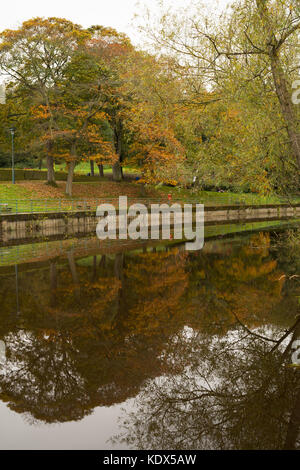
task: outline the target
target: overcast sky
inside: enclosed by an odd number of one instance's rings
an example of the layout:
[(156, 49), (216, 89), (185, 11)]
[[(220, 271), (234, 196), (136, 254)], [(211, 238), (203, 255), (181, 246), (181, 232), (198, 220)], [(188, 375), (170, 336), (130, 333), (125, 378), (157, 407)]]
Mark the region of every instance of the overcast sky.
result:
[[(9, 0), (2, 3), (0, 19), (0, 31), (8, 28), (13, 29), (19, 26), (23, 21), (37, 16), (46, 17), (52, 16), (63, 17), (72, 21), (80, 24), (85, 27), (95, 24), (99, 24), (113, 27), (119, 31), (124, 32), (136, 43), (138, 37), (132, 27), (132, 19), (134, 15), (139, 9), (137, 3), (144, 5), (157, 12), (157, 0), (116, 0), (86, 0), (80, 1), (72, 0)], [(187, 5), (188, 0), (165, 0), (166, 3), (175, 7), (183, 7)], [(220, 9), (231, 0), (205, 0), (215, 6), (219, 5)]]

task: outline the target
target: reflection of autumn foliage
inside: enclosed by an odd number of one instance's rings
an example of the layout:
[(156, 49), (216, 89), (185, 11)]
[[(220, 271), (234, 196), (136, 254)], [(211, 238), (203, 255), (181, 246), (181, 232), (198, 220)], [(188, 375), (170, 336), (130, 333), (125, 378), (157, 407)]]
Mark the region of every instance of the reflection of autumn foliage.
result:
[(185, 326), (189, 326), (209, 340), (211, 332), (224, 336), (237, 321), (235, 315), (249, 327), (279, 322), (277, 314), (288, 324), (286, 301), (292, 314), (290, 297), (285, 299), (282, 273), (275, 260), (270, 255), (270, 237), (265, 234), (253, 237), (247, 242), (237, 246), (214, 242), (215, 251), (190, 253), (174, 248), (115, 254), (76, 259), (68, 249), (68, 264), (61, 264), (55, 258), (45, 269), (38, 266), (23, 273), (20, 267), (19, 289), (20, 315), (16, 315), (15, 281), (13, 277), (4, 278), (0, 288), (1, 309), (0, 314), (0, 338), (6, 341), (8, 357), (6, 376), (0, 376), (1, 397), (16, 411), (28, 411), (34, 418), (50, 422), (80, 419), (98, 406), (106, 406), (122, 402), (138, 393), (146, 382), (164, 373), (170, 373), (168, 362), (163, 360), (172, 346), (172, 342)]
[[(71, 275), (68, 273), (63, 280), (64, 285), (58, 288), (56, 292), (56, 298), (59, 306), (51, 310), (52, 315), (75, 317), (80, 323), (80, 330), (77, 332), (82, 336), (96, 335), (94, 331), (96, 326), (104, 330), (111, 328), (109, 320), (109, 315), (106, 314), (110, 307), (120, 288), (120, 281), (112, 277), (102, 277), (93, 282), (84, 281), (79, 284), (74, 284)], [(78, 270), (79, 276), (82, 270)], [(76, 298), (76, 303), (73, 302)]]
[[(224, 299), (230, 305), (230, 309), (241, 319), (249, 320), (252, 325), (259, 323), (266, 317), (274, 305), (279, 302), (284, 281), (277, 281), (281, 273), (277, 271), (277, 261), (268, 259), (268, 252), (265, 247), (269, 245), (269, 236), (266, 234), (262, 240), (260, 236), (260, 243), (254, 248), (250, 243), (250, 250), (247, 246), (239, 251), (239, 256), (228, 263), (225, 259), (215, 263), (214, 268), (219, 276), (224, 280), (226, 276), (232, 287), (224, 292)], [(257, 238), (253, 237), (251, 241), (255, 242)], [(258, 317), (263, 315), (263, 318)], [(254, 320), (257, 318), (258, 322)]]
[(170, 323), (178, 326), (178, 316), (185, 312), (182, 300), (183, 295), (188, 285), (188, 276), (185, 270), (185, 257), (184, 253), (171, 252), (164, 252), (140, 254), (134, 262), (129, 262), (126, 271), (126, 275), (128, 278), (129, 289), (133, 291), (134, 285), (134, 295), (128, 315), (128, 322), (131, 333), (138, 334), (153, 335), (153, 330), (157, 329), (170, 332)]
[(201, 322), (211, 322), (213, 317), (220, 330), (225, 332), (229, 325), (236, 322), (235, 316), (253, 326), (265, 322), (273, 307), (281, 301), (284, 280), (278, 280), (282, 274), (277, 269), (277, 262), (269, 257), (269, 249), (270, 239), (268, 233), (251, 236), (250, 243), (235, 249), (230, 257), (225, 257), (221, 255), (213, 256), (208, 260), (200, 256), (200, 263), (197, 258), (191, 263), (194, 267), (191, 278), (194, 289), (190, 289), (189, 296)]
[[(123, 401), (137, 393), (143, 380), (156, 375), (160, 369), (159, 352), (165, 343), (156, 336), (156, 344), (150, 340), (148, 345), (137, 329), (133, 333), (126, 323), (126, 301), (122, 302), (122, 290), (129, 290), (123, 274), (122, 257), (114, 277), (112, 263), (116, 264), (117, 256), (114, 261), (108, 260), (106, 267), (91, 280), (89, 267), (73, 265), (71, 271), (64, 269), (58, 274), (57, 284), (52, 293), (55, 297), (55, 307), (49, 306), (49, 298), (43, 290), (42, 308), (43, 315), (40, 311), (41, 304), (37, 303), (35, 312), (25, 309), (27, 328), (32, 330), (24, 341), (13, 336), (7, 345), (11, 360), (15, 365), (14, 370), (7, 373), (1, 385), (12, 408), (21, 412), (27, 410), (37, 419), (50, 422), (80, 419), (97, 405), (108, 405)], [(38, 393), (33, 392), (32, 387), (37, 387)], [(28, 304), (32, 306), (31, 300), (27, 298)], [(72, 406), (68, 403), (76, 402), (76, 406)], [(19, 388), (14, 388), (16, 383), (20, 384)], [(136, 302), (130, 296), (130, 302)], [(149, 336), (153, 333), (153, 324)], [(148, 257), (155, 256), (148, 253)], [(155, 295), (155, 288), (151, 293)], [(50, 367), (51, 373), (47, 372)]]

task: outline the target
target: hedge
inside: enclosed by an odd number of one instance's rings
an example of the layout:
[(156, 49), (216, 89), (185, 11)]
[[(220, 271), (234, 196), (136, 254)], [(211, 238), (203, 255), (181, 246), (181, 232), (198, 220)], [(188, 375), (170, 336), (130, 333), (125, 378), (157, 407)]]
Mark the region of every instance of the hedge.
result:
[[(37, 180), (46, 181), (47, 177), (47, 173), (46, 171), (31, 169), (21, 169), (15, 168), (15, 180), (20, 181)], [(74, 178), (74, 182), (88, 182), (99, 181), (99, 176), (76, 175), (75, 173)], [(5, 181), (10, 182), (12, 179), (12, 169), (5, 169), (1, 168), (0, 171), (0, 181)], [(55, 177), (57, 181), (66, 181), (67, 177), (67, 172), (57, 171), (55, 173)]]

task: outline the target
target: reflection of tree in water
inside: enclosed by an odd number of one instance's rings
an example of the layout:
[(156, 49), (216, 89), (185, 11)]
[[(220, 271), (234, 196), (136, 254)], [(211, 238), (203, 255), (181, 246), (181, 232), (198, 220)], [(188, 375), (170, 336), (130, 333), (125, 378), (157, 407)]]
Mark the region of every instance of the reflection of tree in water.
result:
[(126, 321), (131, 334), (152, 337), (156, 335), (160, 340), (162, 335), (166, 341), (170, 335), (178, 330), (178, 325), (184, 323), (188, 313), (188, 307), (183, 301), (183, 297), (188, 287), (188, 274), (186, 268), (186, 254), (175, 249), (170, 252), (152, 252), (140, 255), (135, 259), (128, 262), (126, 269), (126, 273), (128, 280), (127, 287), (130, 293), (130, 304)]
[[(186, 322), (193, 328), (175, 337), (162, 355), (166, 364), (162, 369), (170, 371), (163, 380), (149, 381), (136, 400), (137, 411), (125, 418), (123, 437), (118, 436), (117, 440), (124, 439), (130, 447), (175, 449), (213, 448), (242, 449), (294, 448), (299, 446), (300, 416), (300, 383), (298, 370), (287, 367), (291, 361), (291, 344), (300, 334), (298, 324), (282, 336), (278, 327), (272, 326), (272, 320), (279, 325), (292, 323), (298, 308), (296, 295), (299, 290), (295, 285), (292, 291), (277, 263), (269, 255), (270, 236), (262, 234), (251, 238), (250, 243), (237, 250), (231, 249), (230, 256), (215, 255), (207, 257), (204, 252), (189, 259), (190, 281), (188, 295), (190, 314)], [(252, 333), (249, 328), (265, 325), (261, 333)], [(198, 320), (194, 315), (198, 311)]]
[[(51, 293), (44, 302), (42, 314), (40, 306), (26, 298), (27, 303), (22, 305), (22, 313), (13, 326), (9, 323), (8, 332), (5, 337), (7, 352), (7, 360), (0, 374), (1, 399), (9, 403), (10, 408), (20, 412), (29, 412), (35, 419), (51, 422), (77, 420), (92, 412), (96, 406), (106, 406), (121, 402), (137, 394), (143, 382), (149, 377), (154, 377), (161, 372), (159, 355), (167, 335), (163, 339), (157, 323), (157, 333), (149, 334), (146, 340), (144, 333), (139, 331), (138, 325), (134, 330), (128, 319), (132, 317), (136, 300), (129, 291), (130, 279), (126, 273), (124, 255), (118, 254), (114, 259), (106, 260), (102, 258), (95, 273), (95, 258), (92, 264), (92, 277), (90, 267), (78, 265), (70, 254), (68, 258), (70, 269), (61, 273), (50, 263)], [(169, 282), (168, 289), (164, 288), (165, 302), (173, 305), (174, 286)], [(140, 255), (146, 264), (153, 257), (154, 253)], [(170, 267), (175, 255), (170, 252), (168, 255)], [(160, 258), (156, 256), (156, 265), (160, 266)]]
[(18, 412), (30, 412), (34, 418), (49, 422), (58, 421), (65, 421), (82, 418), (89, 402), (90, 398), (84, 386), (84, 381), (78, 372), (76, 352), (69, 341), (61, 335), (50, 337), (45, 334), (41, 336), (21, 331), (15, 334), (11, 334), (6, 337), (6, 342), (8, 353), (7, 360), (0, 375), (1, 392), (0, 396), (3, 401), (8, 401), (11, 409)]
[[(203, 252), (196, 256), (191, 256), (189, 262), (190, 278), (188, 299), (195, 312), (201, 312), (201, 319), (202, 327), (211, 328), (213, 323), (220, 333), (225, 333), (230, 326), (236, 322), (235, 314), (252, 326), (270, 322), (274, 307), (282, 301), (282, 289), (285, 281), (275, 259), (269, 256), (270, 235), (262, 233), (251, 237), (249, 243), (239, 246), (229, 243), (223, 247), (225, 254), (221, 251), (207, 255)], [(230, 250), (227, 256), (225, 251)]]
[(136, 400), (136, 411), (126, 416), (122, 425), (124, 433), (116, 438), (117, 442), (124, 440), (130, 448), (153, 449), (266, 449), (297, 448), (300, 444), (300, 378), (298, 370), (287, 367), (290, 362), (290, 351), (292, 340), (300, 335), (299, 324), (284, 345), (254, 336), (243, 328), (229, 332), (221, 339), (205, 335), (187, 328), (170, 344), (165, 356), (168, 365), (176, 364), (174, 371), (160, 379), (149, 381)]
[[(174, 420), (163, 437), (166, 447), (182, 433), (182, 446), (187, 446), (189, 429), (199, 426), (197, 413), (202, 415), (206, 428), (216, 428), (218, 406), (229, 407), (237, 423), (231, 432), (230, 418), (224, 423), (225, 431), (215, 431), (198, 437), (197, 445), (239, 446), (238, 440), (233, 444), (241, 418), (237, 416), (258, 408), (249, 397), (249, 406), (242, 412), (245, 403), (228, 397), (237, 394), (235, 379), (240, 374), (239, 385), (248, 395), (247, 368), (251, 363), (257, 372), (257, 381), (262, 380), (261, 366), (274, 370), (281, 380), (266, 383), (280, 382), (282, 409), (287, 413), (293, 401), (293, 392), (289, 392), (293, 378), (294, 370), (282, 368), (276, 369), (278, 350), (269, 356), (264, 350), (262, 339), (250, 337), (246, 329), (236, 330), (237, 317), (250, 328), (260, 325), (272, 324), (274, 307), (278, 318), (284, 316), (283, 327), (291, 324), (286, 314), (286, 300), (283, 294), (285, 280), (278, 281), (282, 274), (280, 267), (269, 255), (269, 236), (253, 237), (249, 244), (234, 248), (220, 246), (218, 253), (186, 253), (176, 249), (129, 254), (119, 254), (114, 257), (105, 256), (75, 261), (72, 252), (68, 254), (67, 265), (59, 265), (57, 260), (53, 260), (45, 272), (36, 270), (20, 276), (20, 316), (7, 314), (14, 310), (14, 299), (10, 280), (0, 288), (0, 295), (6, 303), (0, 313), (0, 337), (5, 339), (7, 360), (0, 376), (0, 398), (17, 412), (29, 412), (33, 418), (47, 422), (61, 422), (80, 419), (93, 411), (96, 406), (109, 406), (135, 396), (147, 385), (143, 394), (144, 403), (140, 412), (145, 418), (144, 426), (140, 427), (139, 445), (143, 447), (159, 441), (160, 413), (145, 432), (147, 414), (156, 399), (156, 393), (160, 402), (172, 392), (193, 390), (198, 381), (197, 372), (209, 371), (209, 378), (218, 375), (218, 388), (222, 385), (224, 397), (203, 397), (201, 406), (197, 399), (178, 403), (172, 413), (173, 400), (169, 404), (167, 410)], [(168, 387), (155, 387), (150, 380), (163, 374), (168, 375)], [(228, 335), (231, 330), (242, 339), (232, 350), (228, 345)], [(249, 355), (249, 362), (244, 363), (238, 353), (239, 346)], [(194, 334), (184, 340), (181, 333), (187, 325)], [(178, 426), (178, 411), (185, 420), (186, 432)], [(254, 412), (252, 418), (253, 440), (255, 424), (261, 425)], [(276, 410), (273, 427), (275, 436), (282, 424), (274, 425), (278, 415)], [(289, 300), (289, 309), (293, 317), (295, 305)], [(262, 401), (263, 394), (249, 385)], [(229, 392), (225, 393), (227, 380), (230, 385)], [(133, 442), (137, 437), (132, 435), (128, 438)], [(149, 409), (147, 412), (147, 396), (149, 396)]]

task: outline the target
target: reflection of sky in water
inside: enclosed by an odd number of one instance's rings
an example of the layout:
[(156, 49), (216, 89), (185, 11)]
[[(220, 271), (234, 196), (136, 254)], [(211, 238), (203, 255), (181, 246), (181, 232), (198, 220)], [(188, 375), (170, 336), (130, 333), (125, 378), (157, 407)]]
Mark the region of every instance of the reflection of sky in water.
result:
[(4, 363), (6, 360), (6, 347), (4, 341), (0, 340), (0, 363)]
[[(129, 411), (134, 400), (130, 400), (120, 405), (115, 405), (111, 407), (99, 407), (95, 409), (92, 415), (86, 417), (80, 421), (60, 424), (47, 424), (40, 422), (30, 423), (30, 415), (27, 420), (27, 415), (13, 412), (3, 403), (0, 402), (0, 450), (27, 449), (42, 450), (46, 449), (79, 450), (99, 450), (112, 449), (113, 446), (109, 439), (118, 432), (118, 419), (121, 414), (121, 410), (124, 406)], [(116, 448), (121, 449), (127, 447), (119, 444)]]

